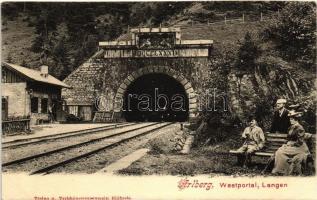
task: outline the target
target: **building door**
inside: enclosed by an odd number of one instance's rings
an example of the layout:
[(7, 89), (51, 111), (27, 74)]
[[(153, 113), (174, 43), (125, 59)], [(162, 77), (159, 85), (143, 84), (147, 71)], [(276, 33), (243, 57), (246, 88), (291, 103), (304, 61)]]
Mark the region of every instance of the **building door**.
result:
[(83, 118), (83, 121), (88, 121), (92, 120), (92, 107), (90, 106), (80, 106), (79, 109), (79, 116), (82, 120)]

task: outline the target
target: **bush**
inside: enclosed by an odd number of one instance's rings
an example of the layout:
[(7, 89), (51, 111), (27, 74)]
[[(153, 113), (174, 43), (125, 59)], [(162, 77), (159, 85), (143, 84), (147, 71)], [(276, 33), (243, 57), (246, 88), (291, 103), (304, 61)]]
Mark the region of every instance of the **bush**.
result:
[(264, 39), (274, 41), (283, 57), (289, 60), (296, 60), (304, 64), (304, 66), (313, 66), (316, 61), (316, 36), (315, 32), (316, 28), (316, 6), (314, 2), (289, 2), (280, 12), (278, 16), (272, 19), (268, 23), (268, 27), (264, 30), (263, 35)]
[(260, 49), (258, 45), (254, 39), (253, 39), (251, 34), (249, 33), (251, 32), (247, 32), (245, 35), (244, 40), (240, 45), (240, 47), (238, 53), (238, 57), (235, 64), (235, 67), (243, 72), (244, 71), (253, 71), (254, 65), (255, 67), (255, 62), (258, 56), (261, 54)]
[(166, 134), (159, 137), (154, 138), (149, 141), (150, 149), (150, 153), (155, 154), (168, 154), (177, 151), (176, 146), (179, 142), (179, 140), (180, 138), (183, 142), (185, 139), (185, 135), (181, 132), (176, 132), (173, 134)]

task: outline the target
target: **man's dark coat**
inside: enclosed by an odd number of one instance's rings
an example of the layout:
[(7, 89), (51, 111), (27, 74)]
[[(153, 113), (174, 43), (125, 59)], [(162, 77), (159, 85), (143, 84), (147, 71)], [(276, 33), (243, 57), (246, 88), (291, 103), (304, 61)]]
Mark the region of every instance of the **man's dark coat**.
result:
[(278, 132), (283, 133), (287, 133), (287, 131), (291, 124), (290, 125), (290, 120), (288, 116), (289, 112), (287, 109), (284, 109), (282, 114), (280, 117), (279, 111), (276, 111), (274, 114), (271, 128), (270, 132), (273, 133)]

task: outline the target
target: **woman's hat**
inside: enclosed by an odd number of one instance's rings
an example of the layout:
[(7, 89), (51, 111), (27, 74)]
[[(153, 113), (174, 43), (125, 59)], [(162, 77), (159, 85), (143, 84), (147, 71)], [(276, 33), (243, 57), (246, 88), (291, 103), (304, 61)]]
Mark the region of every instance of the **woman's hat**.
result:
[(286, 104), (287, 100), (285, 99), (278, 99), (276, 102), (276, 104), (281, 104), (279, 103)]
[(295, 110), (291, 110), (288, 115), (290, 117), (301, 117), (302, 116), (302, 112), (296, 112)]

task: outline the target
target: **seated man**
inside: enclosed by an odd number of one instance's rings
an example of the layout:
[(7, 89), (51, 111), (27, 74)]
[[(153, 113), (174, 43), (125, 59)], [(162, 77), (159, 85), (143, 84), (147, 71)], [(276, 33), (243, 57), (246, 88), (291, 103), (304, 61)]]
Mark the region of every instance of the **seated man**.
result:
[[(249, 118), (251, 119), (250, 124), (250, 126), (246, 127), (243, 133), (242, 134), (242, 138), (246, 139), (244, 143), (237, 151), (241, 153), (241, 154), (244, 158), (243, 166), (245, 167), (250, 163), (251, 159), (251, 154), (263, 148), (265, 143), (265, 137), (263, 132), (261, 128), (257, 126), (257, 122), (255, 118)], [(241, 163), (242, 159), (240, 155), (239, 161), (241, 165)]]

